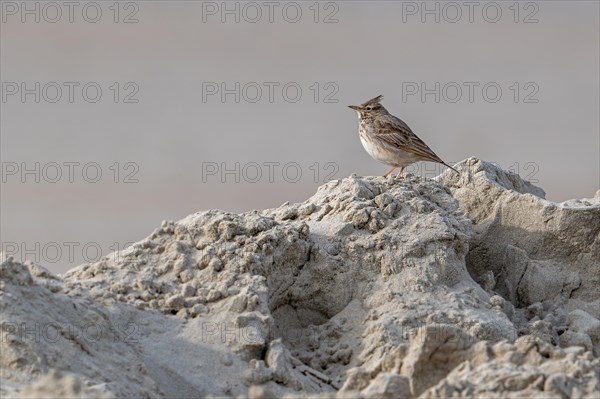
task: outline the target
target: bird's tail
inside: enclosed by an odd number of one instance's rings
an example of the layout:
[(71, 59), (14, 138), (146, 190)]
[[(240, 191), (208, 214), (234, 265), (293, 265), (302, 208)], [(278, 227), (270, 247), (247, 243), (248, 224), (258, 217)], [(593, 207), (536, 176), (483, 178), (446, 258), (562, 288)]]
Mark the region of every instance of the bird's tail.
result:
[(460, 174), (460, 172), (453, 167), (449, 165), (444, 162), (441, 163), (451, 169), (458, 174)]

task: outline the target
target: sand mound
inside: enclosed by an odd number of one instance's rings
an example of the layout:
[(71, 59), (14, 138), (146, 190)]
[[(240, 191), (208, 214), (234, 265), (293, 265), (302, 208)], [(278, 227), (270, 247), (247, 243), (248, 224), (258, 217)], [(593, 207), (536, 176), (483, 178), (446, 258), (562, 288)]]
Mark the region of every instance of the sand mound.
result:
[(306, 202), (238, 215), (214, 210), (196, 213), (176, 222), (165, 222), (147, 238), (118, 253), (74, 269), (62, 277), (53, 276), (38, 265), (16, 263), (10, 258), (0, 265), (2, 341), (2, 394), (102, 397), (297, 396), (352, 397), (528, 396), (589, 397), (600, 389), (600, 295), (597, 288), (600, 276), (600, 198), (556, 204), (543, 200), (544, 191), (483, 161), (469, 159), (458, 165), (461, 175), (446, 172), (437, 181), (408, 176), (399, 181), (354, 176), (325, 184)]

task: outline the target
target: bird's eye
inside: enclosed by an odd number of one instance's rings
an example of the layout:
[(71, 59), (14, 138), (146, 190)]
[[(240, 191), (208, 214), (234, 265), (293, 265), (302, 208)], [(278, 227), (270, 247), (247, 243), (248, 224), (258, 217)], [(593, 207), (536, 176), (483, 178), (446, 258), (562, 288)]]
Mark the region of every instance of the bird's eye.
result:
[(373, 109), (372, 108), (371, 106), (367, 106), (369, 107), (365, 107), (367, 108), (365, 109), (369, 111)]

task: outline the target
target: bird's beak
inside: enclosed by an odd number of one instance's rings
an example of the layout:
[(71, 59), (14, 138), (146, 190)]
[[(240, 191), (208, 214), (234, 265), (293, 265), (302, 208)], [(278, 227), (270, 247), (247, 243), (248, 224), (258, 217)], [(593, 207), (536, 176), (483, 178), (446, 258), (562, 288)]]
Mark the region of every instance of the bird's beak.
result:
[(358, 111), (359, 107), (358, 106), (350, 105), (348, 107), (356, 111)]

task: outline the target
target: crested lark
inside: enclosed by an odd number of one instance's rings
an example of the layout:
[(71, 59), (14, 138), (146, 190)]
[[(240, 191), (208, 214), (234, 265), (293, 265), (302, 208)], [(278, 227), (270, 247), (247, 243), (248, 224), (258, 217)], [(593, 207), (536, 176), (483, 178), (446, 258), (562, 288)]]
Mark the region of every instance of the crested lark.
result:
[(364, 148), (373, 158), (393, 167), (382, 176), (386, 177), (397, 168), (401, 168), (396, 177), (400, 176), (406, 166), (419, 161), (428, 161), (440, 163), (458, 172), (440, 158), (418, 137), (413, 133), (406, 123), (389, 113), (380, 103), (384, 96), (380, 95), (358, 106), (348, 106), (358, 112), (359, 122), (359, 137)]

